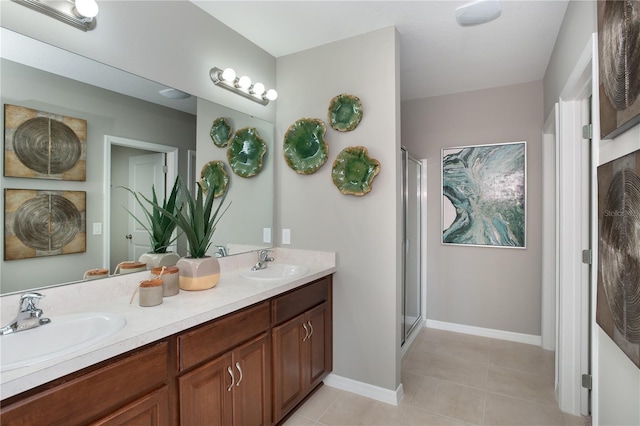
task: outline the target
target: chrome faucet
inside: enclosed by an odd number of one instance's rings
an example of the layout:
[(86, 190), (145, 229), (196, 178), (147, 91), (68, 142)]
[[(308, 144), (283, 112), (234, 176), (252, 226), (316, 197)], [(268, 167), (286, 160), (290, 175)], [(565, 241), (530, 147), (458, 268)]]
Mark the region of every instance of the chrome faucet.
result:
[(224, 257), (228, 255), (228, 251), (227, 251), (226, 247), (218, 245), (216, 246), (217, 250), (214, 254), (216, 258), (217, 257)]
[(271, 250), (263, 249), (258, 252), (258, 262), (250, 269), (253, 271), (261, 270), (266, 268), (268, 262), (273, 262), (274, 258), (273, 257), (269, 257), (269, 252), (270, 254)]
[(43, 313), (42, 309), (38, 309), (37, 307), (39, 300), (45, 296), (39, 293), (32, 292), (21, 295), (19, 311), (15, 319), (10, 323), (0, 329), (0, 335), (4, 335), (13, 333), (37, 327), (51, 322), (50, 318), (42, 318)]

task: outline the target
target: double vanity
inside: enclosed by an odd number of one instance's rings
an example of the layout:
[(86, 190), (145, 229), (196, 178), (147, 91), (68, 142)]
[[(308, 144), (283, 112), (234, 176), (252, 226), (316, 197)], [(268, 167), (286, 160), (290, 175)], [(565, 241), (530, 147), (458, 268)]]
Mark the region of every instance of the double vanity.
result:
[[(1, 338), (34, 336), (30, 344), (6, 345), (0, 340), (1, 359), (0, 385), (1, 403), (0, 420), (1, 424), (205, 424), (266, 425), (280, 422), (321, 383), (332, 368), (332, 275), (335, 271), (335, 253), (274, 249), (275, 262), (262, 271), (250, 271), (257, 254), (249, 253), (220, 259), (221, 277), (215, 288), (198, 292), (181, 291), (178, 295), (165, 298), (162, 305), (141, 308), (133, 295), (138, 283), (150, 274), (144, 272), (40, 290), (44, 297), (39, 306), (52, 323)], [(18, 309), (20, 294), (1, 297), (3, 326)], [(87, 344), (86, 335), (95, 338)]]

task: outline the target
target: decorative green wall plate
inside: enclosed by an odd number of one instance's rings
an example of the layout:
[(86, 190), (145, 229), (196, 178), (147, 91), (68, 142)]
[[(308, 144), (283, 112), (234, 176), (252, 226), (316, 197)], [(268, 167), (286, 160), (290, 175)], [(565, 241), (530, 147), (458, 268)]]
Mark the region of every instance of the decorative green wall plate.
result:
[(216, 189), (213, 197), (219, 197), (224, 194), (227, 188), (229, 180), (228, 172), (226, 172), (224, 162), (217, 160), (208, 162), (204, 165), (201, 171), (201, 179), (200, 181), (204, 194), (213, 187), (215, 186)]
[(305, 118), (301, 118), (291, 125), (284, 136), (283, 153), (286, 162), (290, 168), (301, 174), (311, 174), (315, 172), (327, 161), (328, 155), (328, 145), (324, 139), (324, 135), (326, 132), (326, 127), (323, 121), (319, 119)]
[(227, 146), (233, 134), (233, 130), (226, 118), (222, 117), (214, 119), (210, 132), (210, 136), (214, 144), (218, 147), (223, 147)]
[(332, 99), (328, 111), (328, 119), (332, 128), (338, 131), (344, 132), (354, 130), (358, 125), (362, 119), (363, 113), (361, 102), (359, 98), (355, 96), (346, 94), (340, 94)]
[(234, 173), (245, 178), (253, 176), (259, 173), (263, 166), (263, 158), (267, 150), (267, 146), (264, 140), (258, 134), (256, 129), (248, 127), (237, 131), (231, 141), (227, 150), (227, 156), (230, 166)]
[(360, 146), (346, 147), (337, 157), (333, 163), (332, 174), (332, 179), (334, 183), (343, 194), (349, 194), (359, 196), (364, 195), (371, 191), (373, 180), (380, 170), (380, 165), (379, 161), (369, 157), (367, 148)]

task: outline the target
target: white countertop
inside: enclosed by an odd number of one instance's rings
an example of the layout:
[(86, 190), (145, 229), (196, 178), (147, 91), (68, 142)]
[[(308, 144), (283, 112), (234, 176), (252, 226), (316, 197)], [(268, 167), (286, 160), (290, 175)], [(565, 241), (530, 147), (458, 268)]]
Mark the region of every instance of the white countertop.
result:
[[(130, 305), (131, 297), (139, 281), (148, 277), (149, 271), (39, 290), (45, 297), (40, 304), (45, 316), (55, 320), (55, 316), (87, 312), (104, 312), (122, 315), (128, 323), (120, 332), (93, 346), (56, 359), (17, 369), (0, 372), (0, 399), (4, 399), (86, 367), (203, 323), (249, 306), (323, 277), (336, 271), (335, 253), (275, 249), (275, 263), (289, 263), (306, 265), (309, 271), (306, 275), (291, 279), (258, 281), (241, 277), (239, 272), (255, 263), (255, 253), (234, 256), (221, 259), (221, 275), (218, 284), (212, 289), (200, 291), (181, 291), (178, 295), (164, 298), (162, 304), (154, 307), (139, 307), (136, 295)], [(3, 324), (7, 322), (7, 311), (14, 315), (17, 308), (19, 294), (0, 297)]]

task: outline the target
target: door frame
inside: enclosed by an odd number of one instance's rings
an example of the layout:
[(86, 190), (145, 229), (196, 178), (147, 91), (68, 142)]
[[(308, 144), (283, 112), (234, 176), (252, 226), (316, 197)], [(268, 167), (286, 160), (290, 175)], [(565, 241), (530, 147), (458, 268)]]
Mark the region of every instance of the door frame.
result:
[(104, 201), (103, 208), (103, 218), (105, 226), (103, 228), (103, 266), (110, 269), (110, 236), (111, 210), (111, 147), (114, 145), (151, 151), (166, 154), (166, 159), (167, 171), (166, 178), (168, 183), (167, 187), (170, 187), (175, 180), (178, 174), (178, 148), (171, 146), (108, 135), (104, 135), (103, 156), (104, 160), (103, 167), (104, 181), (103, 196)]
[[(588, 391), (582, 388), (582, 374), (590, 373), (589, 360), (592, 350), (589, 327), (591, 321), (589, 297), (591, 277), (587, 267), (582, 262), (582, 250), (591, 247), (589, 232), (593, 222), (587, 218), (592, 206), (592, 186), (584, 176), (584, 151), (593, 143), (582, 138), (582, 126), (585, 122), (585, 107), (591, 98), (591, 109), (595, 115), (598, 110), (594, 102), (595, 97), (591, 95), (598, 90), (593, 87), (597, 54), (597, 40), (595, 32), (583, 50), (559, 97), (556, 150), (557, 173), (556, 178), (556, 210), (557, 214), (556, 231), (556, 273), (558, 277), (557, 292), (555, 296), (556, 310), (556, 396), (561, 410), (574, 415), (589, 414), (589, 402)], [(583, 212), (582, 220), (576, 220), (576, 212)], [(582, 159), (576, 164), (575, 158)]]

